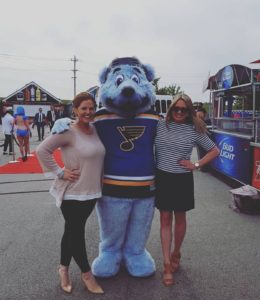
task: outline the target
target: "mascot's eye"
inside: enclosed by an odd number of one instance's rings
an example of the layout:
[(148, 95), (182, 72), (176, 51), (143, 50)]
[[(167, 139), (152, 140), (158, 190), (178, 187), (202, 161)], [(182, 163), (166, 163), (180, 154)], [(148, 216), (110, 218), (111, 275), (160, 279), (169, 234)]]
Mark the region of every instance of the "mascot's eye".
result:
[(138, 76), (135, 74), (131, 77), (132, 80), (138, 84), (139, 84), (140, 80)]
[(118, 87), (123, 81), (124, 79), (124, 76), (120, 74), (120, 76), (119, 74), (116, 78), (116, 83)]

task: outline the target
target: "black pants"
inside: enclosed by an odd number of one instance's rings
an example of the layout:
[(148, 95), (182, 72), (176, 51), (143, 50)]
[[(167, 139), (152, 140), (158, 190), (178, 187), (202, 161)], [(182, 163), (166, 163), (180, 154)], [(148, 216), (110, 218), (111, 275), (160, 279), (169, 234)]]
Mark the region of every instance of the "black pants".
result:
[(44, 123), (39, 123), (35, 125), (37, 126), (38, 138), (39, 140), (43, 140), (44, 136)]
[(11, 135), (5, 134), (4, 147), (3, 151), (6, 152), (9, 145), (9, 152), (12, 152), (12, 146)]
[(51, 121), (49, 122), (50, 130), (51, 130), (54, 125), (55, 121)]
[(72, 256), (83, 273), (90, 271), (90, 266), (88, 262), (85, 243), (85, 225), (86, 221), (95, 207), (96, 200), (79, 201), (75, 200), (64, 200), (61, 206), (61, 210), (65, 220), (65, 228), (63, 236), (61, 242), (61, 259), (60, 263), (65, 266), (69, 266)]

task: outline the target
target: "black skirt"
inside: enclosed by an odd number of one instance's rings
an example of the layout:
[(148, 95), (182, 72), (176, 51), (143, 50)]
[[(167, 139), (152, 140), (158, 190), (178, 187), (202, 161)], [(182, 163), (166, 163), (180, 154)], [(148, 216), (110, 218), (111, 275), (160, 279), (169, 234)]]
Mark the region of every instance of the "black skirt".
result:
[(171, 211), (186, 211), (194, 209), (194, 185), (193, 174), (192, 172), (182, 173), (172, 173), (156, 169), (156, 199), (155, 203), (156, 207), (160, 210)]

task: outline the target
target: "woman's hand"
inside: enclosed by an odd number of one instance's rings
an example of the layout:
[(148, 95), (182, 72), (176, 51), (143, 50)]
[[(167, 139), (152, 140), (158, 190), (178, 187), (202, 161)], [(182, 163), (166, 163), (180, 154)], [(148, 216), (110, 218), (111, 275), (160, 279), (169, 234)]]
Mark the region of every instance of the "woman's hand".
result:
[(189, 160), (180, 160), (179, 163), (180, 165), (187, 169), (191, 171), (195, 170), (196, 168), (193, 162)]
[(79, 170), (70, 170), (65, 168), (64, 171), (63, 179), (66, 180), (73, 182), (77, 180), (79, 178), (80, 174)]

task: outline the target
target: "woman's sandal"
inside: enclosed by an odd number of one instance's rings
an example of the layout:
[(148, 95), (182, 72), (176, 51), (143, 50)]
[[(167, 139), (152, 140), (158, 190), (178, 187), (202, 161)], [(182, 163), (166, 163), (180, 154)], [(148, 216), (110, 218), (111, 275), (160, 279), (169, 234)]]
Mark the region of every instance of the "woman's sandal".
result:
[(173, 273), (177, 271), (179, 267), (180, 263), (181, 255), (180, 253), (176, 254), (177, 253), (172, 253), (171, 256), (170, 260), (171, 270)]
[(162, 281), (165, 286), (167, 287), (171, 286), (175, 283), (174, 280), (173, 275), (171, 269), (171, 265), (169, 264), (164, 264), (163, 279)]

